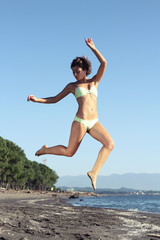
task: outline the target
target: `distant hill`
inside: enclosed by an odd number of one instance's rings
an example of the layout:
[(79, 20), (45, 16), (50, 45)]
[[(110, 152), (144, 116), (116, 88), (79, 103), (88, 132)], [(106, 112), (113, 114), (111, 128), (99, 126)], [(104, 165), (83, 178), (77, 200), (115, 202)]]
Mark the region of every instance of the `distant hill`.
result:
[[(149, 190), (160, 191), (160, 174), (152, 174), (144, 173), (140, 174), (132, 173), (121, 174), (113, 174), (109, 176), (98, 176), (97, 181), (97, 188), (109, 188), (113, 189), (126, 188), (141, 190)], [(56, 187), (69, 187), (67, 188), (73, 187), (71, 188), (77, 187), (82, 188), (87, 187), (91, 187), (91, 183), (89, 178), (88, 177), (84, 175), (79, 175), (81, 176), (67, 176), (59, 177), (59, 178), (56, 184)]]

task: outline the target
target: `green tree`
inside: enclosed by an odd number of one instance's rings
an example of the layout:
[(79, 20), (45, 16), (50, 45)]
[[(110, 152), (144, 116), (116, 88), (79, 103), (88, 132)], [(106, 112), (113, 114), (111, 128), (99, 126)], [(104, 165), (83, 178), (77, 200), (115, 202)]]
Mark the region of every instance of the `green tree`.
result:
[(18, 146), (14, 143), (8, 140), (6, 140), (1, 137), (0, 138), (0, 185), (4, 187), (5, 186), (16, 189), (18, 188), (25, 189), (23, 188), (35, 189), (39, 189), (44, 190), (54, 185), (56, 182), (58, 178), (56, 172), (51, 169), (43, 164), (38, 164), (37, 162), (28, 160), (23, 150)]
[(3, 187), (4, 187), (5, 181), (6, 183), (7, 174), (8, 164), (8, 160), (9, 150), (6, 145), (6, 141), (1, 137), (0, 138), (0, 182)]

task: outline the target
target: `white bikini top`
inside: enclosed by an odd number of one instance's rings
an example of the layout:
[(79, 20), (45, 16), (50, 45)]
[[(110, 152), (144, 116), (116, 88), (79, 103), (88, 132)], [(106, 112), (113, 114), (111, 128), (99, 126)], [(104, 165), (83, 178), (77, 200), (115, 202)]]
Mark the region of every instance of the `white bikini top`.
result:
[(79, 97), (83, 96), (87, 94), (92, 94), (96, 96), (97, 98), (98, 94), (97, 89), (95, 86), (93, 86), (89, 89), (87, 89), (83, 87), (77, 87), (75, 91), (75, 98), (77, 99)]

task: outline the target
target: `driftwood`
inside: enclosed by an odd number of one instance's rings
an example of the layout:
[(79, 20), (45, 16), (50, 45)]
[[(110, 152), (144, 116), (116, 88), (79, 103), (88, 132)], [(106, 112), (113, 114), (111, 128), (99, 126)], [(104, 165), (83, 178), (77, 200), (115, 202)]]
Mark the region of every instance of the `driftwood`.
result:
[(70, 195), (69, 199), (72, 199), (79, 198), (79, 193), (75, 193), (72, 195)]
[(147, 234), (148, 237), (153, 237), (160, 238), (160, 235), (158, 234)]

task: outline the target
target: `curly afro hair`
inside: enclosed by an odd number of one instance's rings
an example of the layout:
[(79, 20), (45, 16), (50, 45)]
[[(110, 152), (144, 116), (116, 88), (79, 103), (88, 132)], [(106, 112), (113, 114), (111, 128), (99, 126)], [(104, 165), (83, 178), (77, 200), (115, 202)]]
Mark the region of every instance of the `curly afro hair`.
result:
[(88, 59), (88, 58), (83, 56), (81, 57), (77, 57), (72, 61), (71, 66), (71, 70), (74, 66), (78, 66), (80, 67), (84, 70), (88, 70), (86, 72), (87, 77), (91, 72), (92, 68), (91, 67), (91, 63)]

